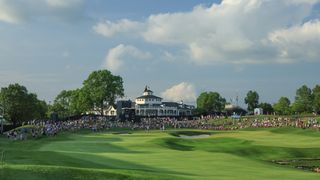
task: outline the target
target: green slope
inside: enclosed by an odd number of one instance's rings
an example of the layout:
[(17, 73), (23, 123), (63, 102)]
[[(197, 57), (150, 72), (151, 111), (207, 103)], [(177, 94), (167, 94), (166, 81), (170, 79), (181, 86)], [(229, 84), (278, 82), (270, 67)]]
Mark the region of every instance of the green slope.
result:
[[(185, 130), (181, 132), (169, 131), (165, 132), (153, 131), (147, 133), (143, 131), (134, 132), (128, 135), (109, 132), (92, 133), (84, 132), (75, 134), (63, 133), (56, 137), (49, 137), (36, 140), (18, 141), (11, 141), (0, 137), (0, 152), (4, 150), (4, 160), (0, 167), (0, 179), (75, 179), (320, 179), (320, 174), (312, 172), (296, 169), (289, 166), (283, 166), (270, 162), (274, 160), (304, 158), (320, 158), (320, 132), (312, 130), (305, 130), (289, 128), (282, 129), (250, 129), (238, 131), (203, 131), (212, 135), (208, 138), (190, 139), (181, 139), (178, 133), (194, 135), (200, 134), (198, 129), (194, 132), (184, 132), (189, 130)], [(319, 161), (315, 161), (316, 166)]]

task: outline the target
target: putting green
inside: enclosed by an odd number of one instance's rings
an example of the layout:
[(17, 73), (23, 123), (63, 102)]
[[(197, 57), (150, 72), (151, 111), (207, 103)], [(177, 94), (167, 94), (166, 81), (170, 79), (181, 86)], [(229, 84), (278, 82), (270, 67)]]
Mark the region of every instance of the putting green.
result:
[[(312, 130), (306, 130), (290, 128), (282, 129), (250, 129), (238, 131), (202, 131), (211, 134), (211, 137), (188, 139), (179, 137), (174, 130), (164, 132), (154, 131), (147, 133), (143, 131), (135, 131), (130, 134), (118, 134), (111, 131), (96, 133), (83, 132), (75, 134), (65, 133), (61, 134), (56, 137), (49, 137), (36, 140), (18, 141), (12, 141), (0, 137), (0, 152), (4, 152), (0, 168), (0, 179), (77, 179), (320, 179), (320, 174), (308, 171), (301, 170), (286, 166), (279, 165), (271, 162), (272, 160), (302, 158), (320, 158), (320, 132)], [(198, 129), (190, 134), (201, 134)]]

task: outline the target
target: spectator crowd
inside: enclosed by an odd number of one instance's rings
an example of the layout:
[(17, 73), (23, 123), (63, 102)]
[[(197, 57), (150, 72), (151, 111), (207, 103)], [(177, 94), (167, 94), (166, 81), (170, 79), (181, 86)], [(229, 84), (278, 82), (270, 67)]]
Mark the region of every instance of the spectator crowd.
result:
[(179, 120), (175, 118), (163, 117), (142, 118), (139, 122), (129, 121), (115, 121), (109, 120), (105, 117), (84, 116), (77, 120), (57, 121), (48, 120), (46, 121), (37, 120), (29, 121), (25, 125), (5, 133), (9, 139), (18, 140), (22, 140), (27, 139), (28, 135), (32, 135), (32, 138), (37, 138), (45, 136), (55, 136), (59, 133), (64, 131), (75, 132), (84, 129), (88, 129), (94, 132), (111, 129), (119, 129), (142, 130), (147, 131), (157, 129), (163, 131), (167, 129), (173, 129), (188, 128), (193, 129), (216, 130), (235, 130), (245, 128), (270, 128), (281, 127), (310, 128), (320, 130), (320, 123), (314, 118), (304, 118), (274, 117), (250, 118), (244, 118), (232, 121), (222, 120), (224, 123), (213, 123), (216, 121), (221, 120), (221, 117), (202, 117), (196, 120)]

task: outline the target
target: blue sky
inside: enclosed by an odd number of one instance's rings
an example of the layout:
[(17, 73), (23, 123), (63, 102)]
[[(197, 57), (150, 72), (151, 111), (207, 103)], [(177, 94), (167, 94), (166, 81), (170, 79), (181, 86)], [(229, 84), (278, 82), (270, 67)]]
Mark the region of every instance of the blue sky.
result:
[(198, 0), (89, 0), (0, 0), (0, 87), (17, 82), (27, 87), (29, 91), (37, 93), (41, 99), (52, 101), (61, 90), (81, 87), (82, 82), (92, 71), (105, 68), (123, 77), (126, 97), (132, 99), (140, 95), (146, 84), (158, 95), (168, 100), (194, 103), (197, 96), (204, 91), (217, 91), (228, 100), (239, 96), (241, 105), (248, 90), (256, 90), (260, 95), (260, 101), (274, 103), (283, 95), (293, 100), (297, 88), (305, 84), (312, 88), (320, 82), (320, 20), (320, 2), (316, 0), (226, 0), (222, 1)]

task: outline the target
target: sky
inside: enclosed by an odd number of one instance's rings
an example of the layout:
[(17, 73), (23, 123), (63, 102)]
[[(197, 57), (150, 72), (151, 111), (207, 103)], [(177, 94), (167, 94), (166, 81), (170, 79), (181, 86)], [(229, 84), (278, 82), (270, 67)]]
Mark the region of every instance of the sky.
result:
[(261, 102), (275, 103), (282, 95), (294, 100), (295, 90), (305, 84), (311, 88), (320, 83), (320, 0), (315, 0), (158, 0), (0, 0), (0, 88), (16, 82), (27, 87), (29, 91), (37, 94), (39, 98), (48, 101), (53, 101), (56, 95), (63, 90), (77, 89), (93, 70), (107, 69), (115, 75), (119, 75), (124, 79), (125, 99), (132, 99), (139, 97), (147, 84), (156, 95), (163, 97), (167, 101), (181, 101), (193, 104), (200, 93), (206, 91), (217, 91), (229, 102), (239, 96), (239, 104), (244, 106), (243, 100), (249, 90), (257, 91)]

